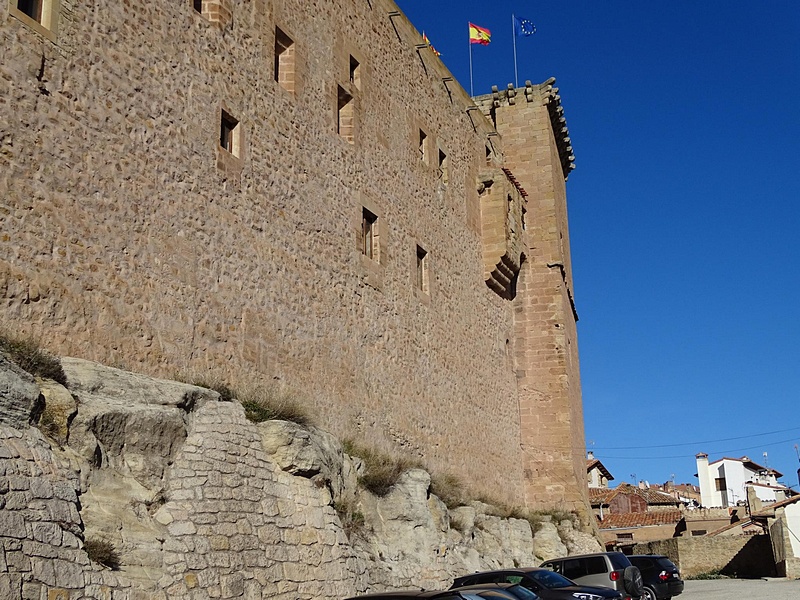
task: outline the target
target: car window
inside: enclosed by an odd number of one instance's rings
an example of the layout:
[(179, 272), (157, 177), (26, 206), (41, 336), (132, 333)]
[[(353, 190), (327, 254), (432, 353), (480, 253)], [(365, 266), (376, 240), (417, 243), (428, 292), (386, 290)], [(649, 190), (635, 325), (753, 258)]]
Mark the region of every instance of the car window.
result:
[(657, 565), (662, 569), (673, 569), (677, 570), (676, 565), (670, 560), (666, 558), (660, 558), (656, 560)]
[(643, 557), (638, 557), (630, 561), (634, 564), (642, 571), (652, 569), (654, 566), (653, 560), (649, 558)]
[(503, 576), (502, 581), (505, 582), (514, 584), (518, 584), (522, 581), (523, 577), (520, 575), (511, 574), (507, 574)]
[(586, 567), (584, 562), (580, 559), (567, 559), (562, 562), (563, 567), (562, 574), (566, 577), (574, 580), (585, 575), (586, 575)]
[(610, 560), (614, 570), (623, 570), (631, 564), (628, 558), (624, 554), (617, 552), (607, 554)]
[(597, 574), (602, 574), (607, 572), (607, 567), (605, 557), (601, 556), (594, 556), (592, 557), (587, 557), (583, 559), (584, 565), (585, 563), (586, 574), (590, 575)]

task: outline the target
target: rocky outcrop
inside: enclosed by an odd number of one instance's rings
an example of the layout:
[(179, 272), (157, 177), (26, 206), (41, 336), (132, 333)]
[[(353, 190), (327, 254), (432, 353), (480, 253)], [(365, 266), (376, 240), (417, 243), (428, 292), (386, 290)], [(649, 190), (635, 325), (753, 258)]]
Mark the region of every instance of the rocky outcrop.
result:
[(41, 413), (43, 406), (43, 399), (33, 377), (21, 369), (0, 352), (0, 423), (13, 427), (24, 428)]
[[(0, 363), (0, 381), (15, 381), (14, 394), (4, 393), (8, 426), (0, 427), (0, 598), (78, 597), (120, 600), (193, 600), (197, 598), (339, 598), (370, 590), (411, 587), (446, 588), (454, 576), (480, 569), (537, 564), (541, 559), (600, 547), (594, 539), (574, 529), (572, 522), (546, 523), (533, 535), (528, 521), (491, 515), (493, 507), (477, 502), (450, 510), (431, 491), (430, 475), (422, 469), (408, 470), (386, 496), (378, 497), (358, 486), (361, 460), (348, 456), (337, 439), (320, 429), (279, 421), (249, 423), (239, 402), (223, 402), (217, 393), (192, 385), (150, 378), (77, 359), (62, 359), (70, 389), (53, 382), (37, 382), (8, 363)], [(119, 555), (120, 569), (113, 571), (89, 559), (85, 546), (88, 541), (110, 543)], [(36, 402), (45, 403), (42, 430), (28, 426)]]

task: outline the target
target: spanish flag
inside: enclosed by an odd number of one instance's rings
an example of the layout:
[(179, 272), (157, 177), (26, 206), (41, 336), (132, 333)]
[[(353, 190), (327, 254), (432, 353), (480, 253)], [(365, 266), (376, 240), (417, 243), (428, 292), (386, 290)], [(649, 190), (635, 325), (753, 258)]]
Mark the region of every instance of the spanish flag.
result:
[(491, 40), (491, 34), (490, 30), (476, 25), (470, 22), (469, 25), (469, 39), (471, 44), (475, 44), (488, 45)]

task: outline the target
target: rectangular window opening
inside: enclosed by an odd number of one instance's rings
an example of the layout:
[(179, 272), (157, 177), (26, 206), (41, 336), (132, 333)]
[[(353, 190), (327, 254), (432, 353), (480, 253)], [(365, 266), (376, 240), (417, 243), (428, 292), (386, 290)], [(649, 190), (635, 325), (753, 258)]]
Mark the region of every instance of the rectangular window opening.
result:
[(17, 0), (17, 9), (38, 23), (42, 24), (43, 10), (43, 6), (44, 0)]
[(192, 0), (193, 2), (193, 8), (197, 13), (202, 14), (203, 10), (203, 0)]
[(223, 110), (221, 111), (220, 134), (220, 146), (234, 156), (239, 156), (239, 121)]
[(349, 58), (349, 78), (351, 83), (356, 89), (360, 90), (361, 88), (360, 65), (357, 59), (351, 55)]
[(420, 158), (423, 162), (427, 162), (427, 147), (428, 143), (427, 139), (427, 135), (421, 128), (419, 131), (419, 150)]
[(429, 293), (428, 259), (428, 255), (427, 251), (417, 244), (416, 249), (416, 284), (418, 289), (424, 293)]
[(343, 138), (350, 143), (354, 143), (354, 105), (352, 96), (340, 86), (338, 87), (337, 125), (337, 133)]
[(438, 167), (440, 174), (441, 179), (443, 184), (447, 185), (449, 178), (449, 164), (447, 156), (445, 152), (439, 149), (438, 156)]
[(485, 150), (485, 155), (486, 163), (489, 164), (491, 163), (492, 155), (492, 150), (490, 145), (486, 143)]
[(525, 231), (527, 230), (527, 226), (526, 219), (527, 211), (524, 205), (523, 204), (522, 209), (521, 222), (522, 230)]
[(377, 221), (378, 217), (367, 209), (362, 207), (362, 218), (361, 241), (362, 253), (368, 258), (375, 260), (379, 260), (379, 242)]
[(288, 92), (294, 93), (295, 89), (295, 46), (293, 40), (279, 28), (276, 26), (275, 35), (274, 64), (274, 77), (276, 82)]
[(727, 489), (726, 486), (726, 479), (724, 478), (716, 478), (715, 481), (716, 491), (724, 491)]

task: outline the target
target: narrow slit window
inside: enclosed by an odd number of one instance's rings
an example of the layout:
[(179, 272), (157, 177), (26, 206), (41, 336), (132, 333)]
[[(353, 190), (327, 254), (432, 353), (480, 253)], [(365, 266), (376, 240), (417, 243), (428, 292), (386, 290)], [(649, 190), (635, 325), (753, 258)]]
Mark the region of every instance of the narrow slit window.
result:
[(192, 0), (193, 4), (193, 8), (197, 13), (202, 14), (203, 10), (203, 0)]
[(41, 24), (42, 23), (43, 9), (43, 4), (44, 0), (17, 0), (17, 9), (35, 21)]
[(378, 217), (366, 208), (362, 208), (362, 218), (361, 241), (362, 254), (371, 259), (375, 260), (379, 260), (379, 243), (377, 221), (378, 223)]
[(487, 164), (490, 164), (492, 159), (492, 151), (491, 147), (488, 143), (485, 147), (485, 159)]
[(441, 179), (443, 184), (447, 185), (449, 178), (449, 165), (447, 156), (445, 152), (439, 149), (438, 156), (438, 167)]
[(355, 120), (353, 97), (339, 85), (338, 90), (337, 123), (337, 133), (343, 138), (350, 143), (354, 143), (354, 118)]
[(521, 222), (522, 230), (525, 231), (527, 230), (527, 221), (526, 223), (527, 210), (523, 204), (522, 209), (521, 218)]
[(220, 146), (234, 156), (239, 156), (239, 122), (224, 110), (221, 112), (220, 133)]
[(418, 289), (424, 293), (429, 293), (428, 274), (428, 255), (427, 251), (417, 244), (416, 249), (416, 284)]
[(279, 28), (276, 27), (275, 34), (274, 65), (274, 77), (276, 82), (288, 92), (294, 93), (295, 89), (295, 45), (292, 39)]
[(351, 55), (349, 58), (349, 78), (351, 83), (356, 89), (360, 90), (361, 88), (360, 65), (357, 59)]
[(419, 147), (418, 147), (420, 158), (423, 162), (427, 162), (427, 153), (428, 137), (426, 133), (421, 129), (419, 131)]

